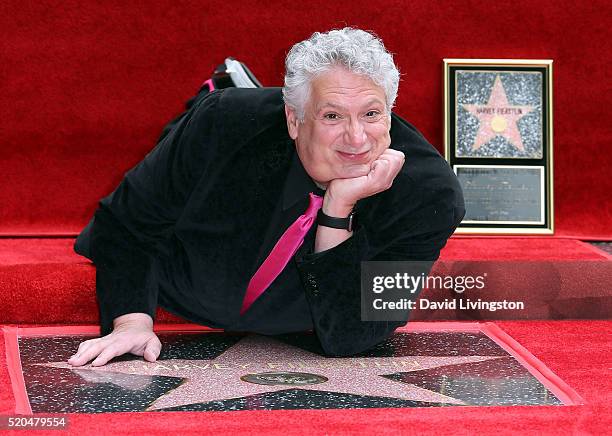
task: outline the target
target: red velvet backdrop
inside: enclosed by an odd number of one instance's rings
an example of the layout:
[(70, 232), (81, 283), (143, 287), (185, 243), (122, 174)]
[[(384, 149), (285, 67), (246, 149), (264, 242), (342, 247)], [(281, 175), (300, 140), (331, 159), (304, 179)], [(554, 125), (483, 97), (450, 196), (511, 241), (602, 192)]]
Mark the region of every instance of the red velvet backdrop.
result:
[(227, 54), (246, 62), (266, 86), (281, 86), (286, 49), (315, 31), (351, 25), (378, 32), (394, 55), (403, 75), (396, 111), (414, 123), (441, 151), (442, 141), (442, 58), (549, 58), (554, 60), (555, 202), (557, 235), (612, 239), (611, 179), (609, 173), (611, 154), (609, 55), (612, 50), (609, 27), (612, 10), (610, 1), (428, 1), (348, 2), (162, 1), (138, 2), (113, 1), (3, 1), (0, 5), (0, 25), (3, 48), (0, 57), (0, 234), (75, 234), (88, 221), (99, 199), (111, 191), (127, 170), (140, 160), (152, 146), (164, 122), (181, 110), (182, 104)]

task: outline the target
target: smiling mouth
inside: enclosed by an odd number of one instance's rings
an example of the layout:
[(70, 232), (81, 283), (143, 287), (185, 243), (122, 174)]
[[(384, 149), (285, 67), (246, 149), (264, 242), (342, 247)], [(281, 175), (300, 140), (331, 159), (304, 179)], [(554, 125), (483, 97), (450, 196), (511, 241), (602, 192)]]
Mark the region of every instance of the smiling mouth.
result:
[(350, 153), (339, 151), (336, 152), (344, 159), (352, 161), (359, 161), (363, 160), (368, 157), (369, 151), (369, 150), (364, 152), (356, 154), (354, 153)]

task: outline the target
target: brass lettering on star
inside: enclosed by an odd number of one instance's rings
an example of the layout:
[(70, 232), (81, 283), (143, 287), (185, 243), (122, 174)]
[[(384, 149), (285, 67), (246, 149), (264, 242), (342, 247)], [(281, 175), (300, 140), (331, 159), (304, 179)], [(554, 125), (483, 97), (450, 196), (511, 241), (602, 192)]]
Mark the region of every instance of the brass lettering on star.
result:
[[(398, 358), (397, 360), (388, 360), (381, 362), (374, 360), (366, 362), (357, 360), (353, 361), (340, 361), (336, 362), (320, 361), (315, 361), (305, 362), (301, 361), (285, 362), (253, 362), (256, 366), (271, 369), (293, 370), (309, 368), (312, 369), (323, 368), (327, 369), (340, 368), (352, 368), (356, 369), (379, 368), (387, 368), (391, 370), (411, 368), (412, 370), (420, 368), (420, 364), (416, 360)], [(135, 365), (130, 365), (129, 370), (134, 373), (138, 372), (147, 371), (153, 372), (162, 371), (170, 373), (193, 369), (211, 371), (218, 371), (242, 369), (246, 370), (251, 367), (252, 363), (231, 363), (217, 364), (189, 363), (180, 365), (174, 364), (167, 365), (155, 363), (140, 362)]]
[(496, 115), (494, 114), (503, 115), (523, 115), (524, 112), (522, 108), (518, 107), (495, 107), (484, 106), (476, 108), (476, 114), (481, 114)]

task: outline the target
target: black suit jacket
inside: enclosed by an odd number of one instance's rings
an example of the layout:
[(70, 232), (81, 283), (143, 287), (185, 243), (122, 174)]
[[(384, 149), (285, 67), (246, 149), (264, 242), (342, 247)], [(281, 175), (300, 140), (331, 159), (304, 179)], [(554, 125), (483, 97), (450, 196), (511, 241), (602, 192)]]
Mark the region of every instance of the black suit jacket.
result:
[[(318, 190), (301, 165), (292, 140), (288, 136), (280, 88), (241, 89), (229, 88), (203, 96), (176, 124), (151, 152), (127, 174), (114, 193), (101, 200), (91, 225), (84, 231), (75, 249), (93, 260), (97, 267), (96, 284), (103, 335), (111, 331), (113, 318), (130, 312), (143, 312), (154, 316), (157, 304), (194, 322), (227, 329), (272, 334), (314, 329), (325, 353), (344, 356), (365, 350), (389, 336), (403, 322), (364, 322), (360, 320), (360, 262), (366, 260), (436, 260), (443, 246), (465, 214), (460, 186), (448, 164), (414, 127), (394, 114), (392, 118), (391, 147), (406, 153), (406, 162), (389, 190), (359, 201), (355, 209), (360, 222), (352, 237), (328, 251), (313, 254), (314, 225), (294, 259), (244, 316), (238, 315), (247, 284), (280, 235), (307, 207), (307, 192)], [(84, 241), (91, 230), (89, 245)]]

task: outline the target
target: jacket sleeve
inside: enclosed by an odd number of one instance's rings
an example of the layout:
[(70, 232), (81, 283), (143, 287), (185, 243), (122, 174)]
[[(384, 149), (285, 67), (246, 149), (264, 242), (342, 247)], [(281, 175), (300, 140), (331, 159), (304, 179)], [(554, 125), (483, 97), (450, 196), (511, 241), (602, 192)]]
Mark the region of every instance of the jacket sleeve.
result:
[[(449, 204), (439, 204), (426, 207), (416, 216), (406, 216), (396, 237), (381, 245), (380, 240), (369, 241), (380, 237), (366, 223), (353, 233), (352, 237), (335, 247), (320, 253), (304, 255), (296, 259), (313, 319), (314, 329), (323, 349), (327, 354), (343, 356), (355, 354), (367, 350), (390, 336), (393, 331), (407, 322), (409, 314), (406, 310), (405, 321), (361, 321), (361, 261), (431, 261), (430, 266), (438, 259), (441, 250), (465, 214), (461, 200), (461, 205)], [(429, 270), (423, 272), (428, 275)]]
[(214, 138), (215, 119), (221, 92), (213, 92), (203, 97), (174, 127), (140, 163), (126, 173), (124, 178), (114, 192), (100, 201), (91, 227), (90, 258), (96, 266), (96, 290), (100, 313), (101, 335), (111, 333), (113, 319), (124, 314), (138, 312), (147, 313), (154, 319), (157, 306), (157, 281), (155, 277), (155, 262), (166, 253), (166, 243), (173, 233), (174, 227), (196, 185), (206, 170), (209, 158), (208, 151)]

